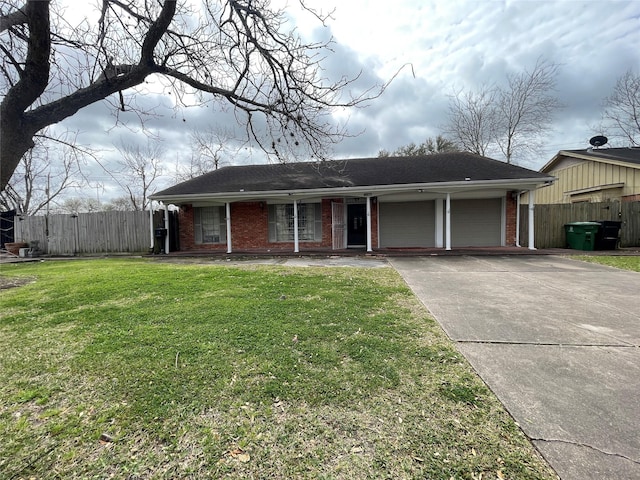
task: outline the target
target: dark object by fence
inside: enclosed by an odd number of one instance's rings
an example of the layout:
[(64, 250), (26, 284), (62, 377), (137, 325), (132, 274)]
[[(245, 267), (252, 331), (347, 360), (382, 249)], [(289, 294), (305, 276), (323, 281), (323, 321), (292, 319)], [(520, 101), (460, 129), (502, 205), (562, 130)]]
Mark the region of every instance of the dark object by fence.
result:
[(620, 241), (620, 233), (622, 222), (618, 221), (606, 221), (594, 221), (600, 225), (600, 227), (596, 233), (595, 240), (595, 250), (614, 250), (617, 248)]
[(16, 210), (11, 210), (4, 212), (0, 212), (0, 248), (5, 248), (6, 243), (12, 243), (15, 241), (14, 230), (14, 218), (16, 214)]

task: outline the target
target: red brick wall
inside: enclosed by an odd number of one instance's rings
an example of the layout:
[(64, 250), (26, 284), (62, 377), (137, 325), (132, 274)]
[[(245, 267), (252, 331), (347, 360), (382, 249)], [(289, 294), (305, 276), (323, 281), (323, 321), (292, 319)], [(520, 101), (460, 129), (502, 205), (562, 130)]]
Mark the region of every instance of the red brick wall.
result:
[(378, 205), (377, 198), (373, 198), (371, 201), (371, 228), (372, 236), (371, 241), (372, 245), (372, 249), (378, 249)]
[(322, 241), (321, 246), (324, 248), (332, 248), (332, 241), (333, 243), (332, 234), (332, 202), (342, 203), (344, 199), (323, 199), (321, 208), (322, 214)]
[(191, 205), (183, 205), (178, 212), (179, 232), (179, 242), (181, 251), (193, 250), (194, 238), (194, 211)]
[(249, 250), (264, 249), (268, 242), (268, 206), (266, 202), (241, 202), (231, 204), (231, 228), (232, 250)]
[[(278, 252), (282, 251), (293, 252), (294, 248), (294, 242), (269, 242), (268, 221), (268, 206), (266, 202), (237, 202), (231, 204), (231, 229), (232, 251), (268, 251)], [(194, 208), (190, 205), (183, 205), (179, 213), (180, 231), (180, 241), (181, 251), (222, 251), (226, 252), (227, 248), (226, 242), (222, 244), (195, 244), (194, 233)], [(332, 245), (331, 224), (331, 200), (325, 199), (322, 203), (322, 242), (300, 242), (299, 247), (301, 252), (305, 250), (331, 249)]]
[(507, 192), (506, 199), (506, 227), (505, 231), (506, 233), (506, 246), (515, 246), (516, 242), (516, 227), (517, 205), (517, 201), (514, 197), (518, 192)]

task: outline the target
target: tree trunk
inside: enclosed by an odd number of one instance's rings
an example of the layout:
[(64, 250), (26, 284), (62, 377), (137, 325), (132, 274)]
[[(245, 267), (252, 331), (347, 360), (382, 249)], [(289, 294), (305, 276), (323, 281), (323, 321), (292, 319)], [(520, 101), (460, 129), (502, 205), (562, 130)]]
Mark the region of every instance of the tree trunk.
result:
[(33, 136), (40, 128), (35, 129), (31, 122), (27, 121), (24, 113), (40, 96), (44, 91), (49, 81), (51, 44), (50, 34), (49, 1), (28, 1), (25, 10), (29, 32), (27, 57), (18, 82), (8, 92), (0, 105), (0, 127), (3, 135), (0, 141), (0, 158), (2, 162), (2, 168), (0, 174), (0, 190), (4, 189), (23, 155), (34, 145)]

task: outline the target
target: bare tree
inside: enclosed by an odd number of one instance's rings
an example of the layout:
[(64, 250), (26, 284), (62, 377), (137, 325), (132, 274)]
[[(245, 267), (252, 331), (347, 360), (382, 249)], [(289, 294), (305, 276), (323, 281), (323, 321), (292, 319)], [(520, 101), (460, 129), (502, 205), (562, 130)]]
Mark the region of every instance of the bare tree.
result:
[(67, 146), (69, 142), (63, 138), (59, 138), (57, 143), (52, 142), (47, 138), (39, 136), (36, 139), (34, 148), (30, 149), (19, 164), (6, 188), (0, 194), (0, 208), (7, 210), (15, 210), (23, 214), (34, 215), (45, 209), (49, 209), (59, 196), (70, 189), (82, 186), (83, 180), (80, 169), (82, 158), (78, 157), (79, 153), (77, 149)]
[(497, 90), (493, 87), (483, 86), (476, 92), (469, 91), (465, 92), (460, 91), (456, 94), (451, 96), (449, 107), (449, 122), (445, 130), (446, 134), (465, 151), (485, 156), (490, 145), (495, 140), (499, 126), (499, 120), (496, 100), (498, 96)]
[(111, 174), (112, 178), (121, 186), (126, 193), (133, 210), (143, 210), (147, 209), (149, 202), (148, 196), (154, 193), (154, 184), (163, 173), (162, 160), (162, 148), (159, 142), (148, 140), (146, 147), (131, 144), (121, 145), (118, 149), (122, 157), (119, 161), (120, 168), (116, 175)]
[(240, 148), (232, 147), (234, 143), (233, 134), (227, 130), (210, 127), (202, 130), (196, 129), (190, 133), (191, 154), (188, 163), (179, 158), (176, 162), (175, 177), (176, 181), (180, 182), (188, 180), (217, 169), (235, 152)]
[[(285, 11), (271, 9), (269, 0), (206, 0), (201, 8), (186, 0), (102, 0), (98, 2), (96, 15), (90, 15), (78, 24), (71, 25), (60, 8), (49, 0), (0, 0), (0, 87), (3, 98), (0, 107), (0, 190), (4, 188), (23, 155), (33, 146), (33, 137), (42, 129), (77, 113), (80, 109), (104, 99), (111, 102), (115, 110), (133, 110), (137, 108), (132, 100), (150, 75), (156, 75), (173, 94), (177, 105), (222, 101), (232, 106), (239, 121), (245, 126), (247, 137), (255, 141), (267, 153), (279, 156), (298, 151), (308, 157), (323, 157), (327, 145), (342, 138), (345, 130), (333, 123), (330, 114), (332, 108), (354, 106), (379, 94), (370, 90), (343, 95), (356, 79), (342, 78), (334, 82), (327, 80), (320, 63), (331, 42), (304, 43), (294, 31), (285, 31)], [(302, 0), (300, 4), (323, 22), (327, 18), (307, 8)]]
[(451, 97), (449, 109), (449, 123), (445, 131), (465, 150), (484, 156), (488, 151), (501, 152), (507, 163), (511, 163), (516, 155), (522, 154), (538, 145), (540, 136), (550, 128), (555, 110), (561, 107), (561, 102), (553, 95), (559, 64), (538, 60), (531, 71), (526, 70), (518, 74), (509, 74), (503, 87), (482, 87), (476, 91), (461, 91)]
[(514, 155), (533, 148), (538, 145), (540, 136), (550, 128), (554, 111), (560, 106), (560, 102), (552, 93), (555, 87), (559, 64), (549, 63), (539, 59), (531, 71), (526, 70), (521, 73), (508, 75), (506, 87), (498, 89), (496, 98), (497, 104), (497, 121), (498, 127), (495, 140), (508, 163), (512, 162)]
[(86, 198), (72, 197), (64, 200), (56, 209), (56, 212), (68, 214), (89, 213), (103, 211), (105, 206), (97, 199), (93, 198)]
[(103, 211), (129, 211), (134, 208), (129, 197), (124, 196), (122, 197), (118, 197), (111, 200), (107, 203), (103, 205)]
[(391, 152), (384, 150), (380, 150), (377, 157), (417, 156), (430, 155), (434, 154), (454, 152), (460, 151), (460, 149), (454, 141), (448, 139), (442, 135), (437, 135), (435, 139), (428, 137), (425, 141), (418, 145), (413, 142), (407, 145), (402, 146)]
[(605, 100), (604, 111), (604, 117), (606, 125), (613, 131), (615, 135), (624, 139), (624, 142), (632, 146), (640, 146), (640, 74), (634, 74), (633, 70), (629, 70), (618, 79), (611, 95)]

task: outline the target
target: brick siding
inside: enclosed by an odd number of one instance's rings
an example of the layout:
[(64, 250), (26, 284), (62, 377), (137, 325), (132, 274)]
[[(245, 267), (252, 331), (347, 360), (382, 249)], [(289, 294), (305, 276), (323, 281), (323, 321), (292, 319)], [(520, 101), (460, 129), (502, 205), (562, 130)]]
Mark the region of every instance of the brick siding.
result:
[[(231, 204), (231, 238), (233, 251), (294, 252), (294, 242), (269, 242), (268, 207), (267, 202), (237, 202)], [(226, 242), (218, 244), (195, 244), (194, 221), (194, 209), (191, 204), (181, 206), (179, 214), (181, 251), (201, 251), (226, 252), (227, 248)], [(332, 202), (344, 202), (343, 198), (328, 198), (321, 201), (322, 228), (322, 240), (318, 242), (299, 242), (300, 251), (311, 250), (332, 250)], [(506, 197), (506, 246), (514, 246), (516, 241), (516, 225), (517, 203), (510, 191)], [(374, 198), (371, 203), (371, 216), (372, 248), (377, 249), (379, 245), (378, 238), (378, 201)]]
[(517, 205), (517, 201), (515, 197), (517, 194), (517, 192), (507, 192), (506, 199), (506, 225), (505, 234), (506, 232), (505, 245), (508, 246), (516, 246), (516, 227)]

